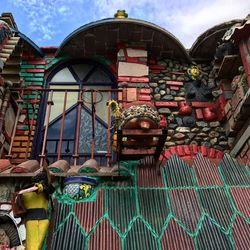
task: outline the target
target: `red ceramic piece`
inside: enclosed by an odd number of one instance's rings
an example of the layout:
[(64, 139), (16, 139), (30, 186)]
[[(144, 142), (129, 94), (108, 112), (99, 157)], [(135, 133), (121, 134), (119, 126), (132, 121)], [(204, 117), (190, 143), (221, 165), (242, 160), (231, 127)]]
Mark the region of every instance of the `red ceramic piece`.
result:
[(184, 102), (180, 102), (179, 105), (179, 115), (181, 115), (186, 116), (191, 115), (192, 111), (192, 109), (189, 105), (188, 103)]
[(210, 107), (206, 107), (208, 108), (204, 108), (203, 111), (204, 120), (208, 122), (211, 122), (217, 120), (217, 116)]

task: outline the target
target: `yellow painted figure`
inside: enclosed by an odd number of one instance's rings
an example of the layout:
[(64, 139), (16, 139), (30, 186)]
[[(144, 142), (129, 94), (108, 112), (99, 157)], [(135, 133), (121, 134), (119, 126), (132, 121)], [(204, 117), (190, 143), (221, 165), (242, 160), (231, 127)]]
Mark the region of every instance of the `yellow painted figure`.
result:
[(32, 187), (19, 191), (20, 199), (22, 205), (26, 211), (25, 218), (26, 224), (25, 222), (26, 228), (26, 250), (41, 250), (49, 225), (48, 215), (49, 195), (50, 188), (47, 180), (44, 180), (44, 176), (46, 178), (47, 173), (45, 171), (40, 173), (40, 177), (36, 176), (33, 180), (38, 181)]

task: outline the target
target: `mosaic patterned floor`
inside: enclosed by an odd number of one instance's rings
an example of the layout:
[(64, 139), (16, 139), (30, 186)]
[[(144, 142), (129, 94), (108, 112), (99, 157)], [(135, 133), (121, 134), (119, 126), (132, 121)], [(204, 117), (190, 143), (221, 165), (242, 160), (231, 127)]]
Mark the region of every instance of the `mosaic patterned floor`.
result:
[(153, 167), (132, 167), (132, 177), (129, 181), (107, 182), (101, 185), (92, 201), (73, 203), (58, 201), (52, 219), (47, 249), (91, 249), (95, 250), (103, 249), (107, 250), (114, 249), (134, 250), (175, 249), (226, 249), (249, 249), (250, 243), (250, 171), (246, 166), (242, 166), (228, 155), (224, 156), (218, 167), (199, 153), (191, 166), (176, 156), (172, 156), (166, 163), (160, 174)]

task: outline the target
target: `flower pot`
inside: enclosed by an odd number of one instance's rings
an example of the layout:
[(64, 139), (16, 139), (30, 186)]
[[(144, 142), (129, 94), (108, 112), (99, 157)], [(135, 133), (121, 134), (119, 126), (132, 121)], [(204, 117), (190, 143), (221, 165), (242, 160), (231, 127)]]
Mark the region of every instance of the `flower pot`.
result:
[(97, 184), (97, 183), (96, 179), (90, 177), (82, 176), (74, 176), (66, 178), (65, 178), (64, 182), (64, 186), (63, 193), (67, 195), (71, 198), (77, 200), (83, 199), (89, 197), (93, 192), (94, 191), (93, 186)]

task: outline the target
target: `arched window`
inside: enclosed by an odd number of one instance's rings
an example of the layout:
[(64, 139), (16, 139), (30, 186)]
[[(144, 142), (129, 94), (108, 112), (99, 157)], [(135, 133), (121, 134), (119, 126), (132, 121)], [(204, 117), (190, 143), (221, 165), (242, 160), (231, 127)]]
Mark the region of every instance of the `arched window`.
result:
[[(95, 142), (94, 144), (95, 158), (99, 159), (100, 163), (104, 163), (103, 159), (107, 152), (107, 135), (108, 109), (106, 104), (108, 100), (108, 92), (102, 92), (97, 90), (107, 90), (112, 89), (115, 85), (115, 77), (102, 65), (92, 61), (79, 61), (58, 66), (49, 76), (47, 80), (47, 88), (53, 90), (53, 104), (50, 115), (46, 145), (46, 157), (50, 164), (58, 159), (58, 148), (63, 118), (64, 120), (64, 126), (61, 145), (61, 159), (65, 159), (72, 164), (72, 156), (74, 152), (76, 133), (78, 105), (78, 101), (80, 90), (83, 90), (82, 96), (83, 102), (80, 113), (80, 126), (78, 148), (79, 160), (79, 164), (90, 158), (92, 142), (93, 122), (95, 127)], [(93, 106), (93, 94), (94, 93), (96, 102)], [(95, 118), (93, 121), (93, 108), (95, 112)], [(66, 98), (63, 90), (67, 90)], [(86, 90), (93, 90), (93, 92), (84, 92)], [(49, 93), (46, 98), (50, 98)], [(65, 103), (65, 112), (63, 113)]]

